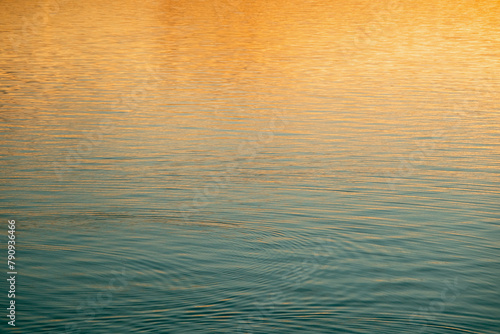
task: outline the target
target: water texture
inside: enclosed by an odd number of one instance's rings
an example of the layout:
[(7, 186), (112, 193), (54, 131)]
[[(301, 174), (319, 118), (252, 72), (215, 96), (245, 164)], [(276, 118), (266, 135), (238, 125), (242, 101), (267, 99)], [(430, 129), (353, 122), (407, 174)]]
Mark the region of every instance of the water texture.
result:
[[(500, 215), (499, 75), (500, 11), (499, 1), (439, 0), (324, 1), (160, 0), (142, 1), (4, 0), (0, 2), (0, 192), (3, 244), (7, 244), (7, 219), (17, 220), (17, 266), (16, 327), (10, 327), (4, 314), (1, 333), (485, 333), (499, 333)], [(2, 310), (8, 306), (6, 279), (0, 280)]]

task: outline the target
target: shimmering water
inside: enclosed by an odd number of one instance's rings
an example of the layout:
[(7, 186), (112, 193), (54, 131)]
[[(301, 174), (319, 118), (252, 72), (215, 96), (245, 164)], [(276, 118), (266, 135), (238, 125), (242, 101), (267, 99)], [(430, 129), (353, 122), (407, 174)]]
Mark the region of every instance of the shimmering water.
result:
[[(11, 328), (3, 314), (2, 331), (16, 333), (497, 333), (500, 327), (499, 192), (499, 82), (500, 8), (497, 1), (351, 1), (169, 0), (141, 1), (5, 0), (0, 2), (0, 81), (2, 234), (7, 232), (7, 218), (17, 221), (17, 327)], [(1, 279), (2, 309), (7, 308), (6, 281)]]

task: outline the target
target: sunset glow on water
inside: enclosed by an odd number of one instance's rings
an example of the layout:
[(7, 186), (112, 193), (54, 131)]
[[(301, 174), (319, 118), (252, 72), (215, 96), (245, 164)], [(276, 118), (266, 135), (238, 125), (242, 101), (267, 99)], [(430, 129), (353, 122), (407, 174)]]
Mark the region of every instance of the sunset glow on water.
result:
[[(499, 333), (500, 163), (500, 6), (498, 1), (448, 0), (426, 1), (396, 0), (363, 1), (126, 0), (122, 1), (0, 0), (0, 190), (5, 275), (0, 286), (4, 312), (1, 333), (482, 333)], [(8, 297), (8, 220), (16, 220), (16, 298)], [(15, 327), (7, 315), (10, 300), (15, 300)]]

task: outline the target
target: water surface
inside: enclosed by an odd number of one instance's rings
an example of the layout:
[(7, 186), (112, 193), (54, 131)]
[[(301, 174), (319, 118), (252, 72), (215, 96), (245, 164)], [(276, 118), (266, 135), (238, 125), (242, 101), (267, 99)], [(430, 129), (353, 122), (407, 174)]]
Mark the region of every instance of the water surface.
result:
[(6, 1), (0, 3), (0, 93), (2, 217), (18, 221), (18, 268), (17, 325), (7, 331), (15, 333), (495, 333), (500, 329), (499, 274), (499, 78), (500, 9), (496, 1), (253, 1), (47, 1)]

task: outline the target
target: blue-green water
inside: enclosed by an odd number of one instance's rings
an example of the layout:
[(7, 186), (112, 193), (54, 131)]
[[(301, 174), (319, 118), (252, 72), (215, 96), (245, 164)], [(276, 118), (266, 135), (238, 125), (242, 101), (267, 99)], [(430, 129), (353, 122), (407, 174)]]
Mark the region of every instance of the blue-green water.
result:
[(497, 333), (500, 326), (499, 121), (499, 3), (464, 1), (383, 1), (371, 4), (360, 1), (252, 1), (40, 1), (1, 1), (0, 6), (0, 150), (3, 257), (7, 259), (7, 219), (16, 220), (16, 327), (7, 325), (8, 285), (1, 279), (2, 333)]

